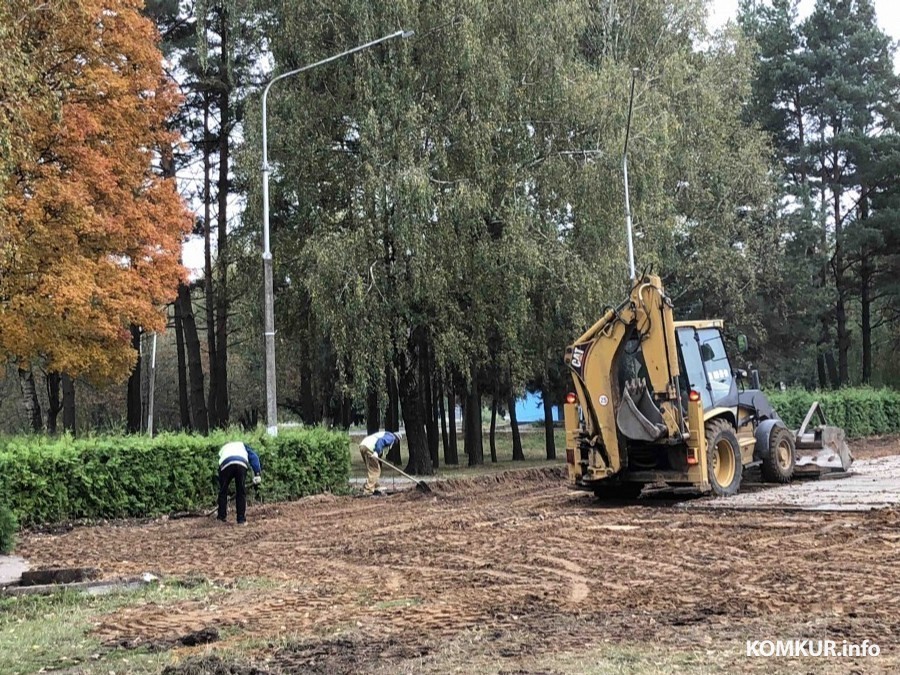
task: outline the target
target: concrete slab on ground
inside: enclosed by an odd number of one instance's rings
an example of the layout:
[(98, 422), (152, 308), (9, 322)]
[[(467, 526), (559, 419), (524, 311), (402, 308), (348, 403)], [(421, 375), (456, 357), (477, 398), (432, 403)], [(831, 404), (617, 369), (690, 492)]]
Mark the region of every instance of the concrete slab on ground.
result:
[(851, 467), (851, 475), (845, 479), (796, 481), (788, 485), (767, 487), (754, 491), (747, 491), (726, 499), (710, 498), (685, 502), (682, 506), (686, 508), (751, 510), (760, 509), (777, 509), (823, 511), (866, 511), (900, 505), (900, 456), (889, 456), (855, 461)]
[(18, 582), (21, 577), (22, 573), (29, 569), (29, 565), (26, 560), (18, 556), (8, 556), (0, 555), (0, 586), (5, 586)]

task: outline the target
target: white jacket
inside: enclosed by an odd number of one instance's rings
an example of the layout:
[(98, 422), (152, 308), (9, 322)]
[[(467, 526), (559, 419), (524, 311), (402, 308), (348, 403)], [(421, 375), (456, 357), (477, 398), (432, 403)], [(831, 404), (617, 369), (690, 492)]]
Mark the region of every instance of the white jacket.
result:
[(223, 469), (233, 464), (240, 464), (246, 467), (250, 465), (248, 454), (244, 443), (239, 441), (226, 443), (222, 447), (219, 454), (219, 470)]

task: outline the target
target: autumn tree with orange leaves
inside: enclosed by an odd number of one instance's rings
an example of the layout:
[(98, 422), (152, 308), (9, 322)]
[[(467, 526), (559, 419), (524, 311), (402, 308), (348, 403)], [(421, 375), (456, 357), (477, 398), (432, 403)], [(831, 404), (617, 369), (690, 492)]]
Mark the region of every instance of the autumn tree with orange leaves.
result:
[(171, 178), (163, 179), (156, 168), (161, 151), (179, 140), (164, 124), (178, 104), (178, 94), (164, 74), (155, 26), (140, 13), (141, 0), (55, 0), (35, 6), (30, 0), (4, 0), (0, 36), (19, 45), (13, 63), (0, 64), (0, 71), (18, 74), (13, 91), (20, 97), (4, 116), (17, 122), (6, 126), (6, 145), (17, 150), (0, 178), (0, 358), (15, 361), (22, 372), (38, 362), (47, 370), (105, 383), (126, 379), (136, 359), (128, 326), (134, 323), (152, 331), (165, 328), (164, 304), (172, 300), (185, 273), (180, 261), (182, 237), (192, 222)]

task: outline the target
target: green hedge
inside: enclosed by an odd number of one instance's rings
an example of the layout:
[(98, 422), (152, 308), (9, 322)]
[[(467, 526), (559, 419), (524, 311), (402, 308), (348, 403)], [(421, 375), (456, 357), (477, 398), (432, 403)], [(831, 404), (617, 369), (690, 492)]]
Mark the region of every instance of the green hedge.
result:
[(214, 507), (217, 489), (215, 483), (219, 448), (229, 440), (243, 440), (256, 449), (261, 460), (264, 475), (259, 494), (267, 500), (291, 499), (324, 491), (339, 491), (346, 488), (349, 475), (349, 453), (346, 434), (315, 428), (293, 431), (283, 431), (275, 439), (260, 433), (236, 433), (218, 432), (206, 437), (183, 434), (162, 434), (152, 439), (138, 436), (99, 437), (86, 439), (30, 437), (17, 437), (0, 440), (0, 474), (5, 484), (4, 498), (22, 526), (55, 523), (81, 519), (142, 517)]
[(0, 503), (0, 554), (5, 555), (12, 553), (15, 547), (16, 539), (16, 535), (18, 528), (18, 522), (10, 508), (4, 503)]
[(818, 400), (822, 406), (829, 424), (843, 428), (849, 438), (896, 433), (900, 432), (900, 392), (889, 389), (876, 389), (859, 387), (830, 391), (809, 392), (799, 389), (791, 389), (784, 391), (766, 392), (775, 409), (790, 428), (798, 428), (813, 402)]

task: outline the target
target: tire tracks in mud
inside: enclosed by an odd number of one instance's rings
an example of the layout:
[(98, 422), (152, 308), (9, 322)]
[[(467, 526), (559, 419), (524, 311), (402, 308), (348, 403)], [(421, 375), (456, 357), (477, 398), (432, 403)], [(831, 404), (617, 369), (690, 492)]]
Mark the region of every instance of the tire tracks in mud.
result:
[[(574, 622), (564, 637), (567, 645), (611, 622), (610, 634), (638, 636), (690, 623), (741, 622), (778, 614), (801, 620), (822, 619), (864, 621), (893, 635), (900, 606), (895, 590), (900, 586), (900, 514), (807, 514), (752, 512), (693, 512), (648, 500), (614, 506), (594, 504), (589, 496), (568, 493), (556, 471), (527, 471), (437, 486), (432, 496), (408, 493), (372, 501), (347, 497), (310, 498), (292, 503), (250, 507), (248, 527), (220, 524), (211, 519), (180, 520), (116, 527), (87, 527), (56, 535), (26, 535), (20, 548), (35, 567), (67, 563), (98, 567), (109, 577), (152, 571), (167, 577), (201, 576), (222, 584), (246, 577), (263, 577), (277, 582), (261, 590), (236, 589), (211, 600), (125, 607), (102, 618), (95, 631), (104, 641), (159, 641), (211, 626), (247, 629), (257, 636), (311, 636), (347, 627), (426, 642), (445, 639), (476, 628), (504, 632), (525, 630), (535, 636), (536, 649), (559, 648), (558, 626)], [(552, 634), (555, 641), (537, 639)]]

